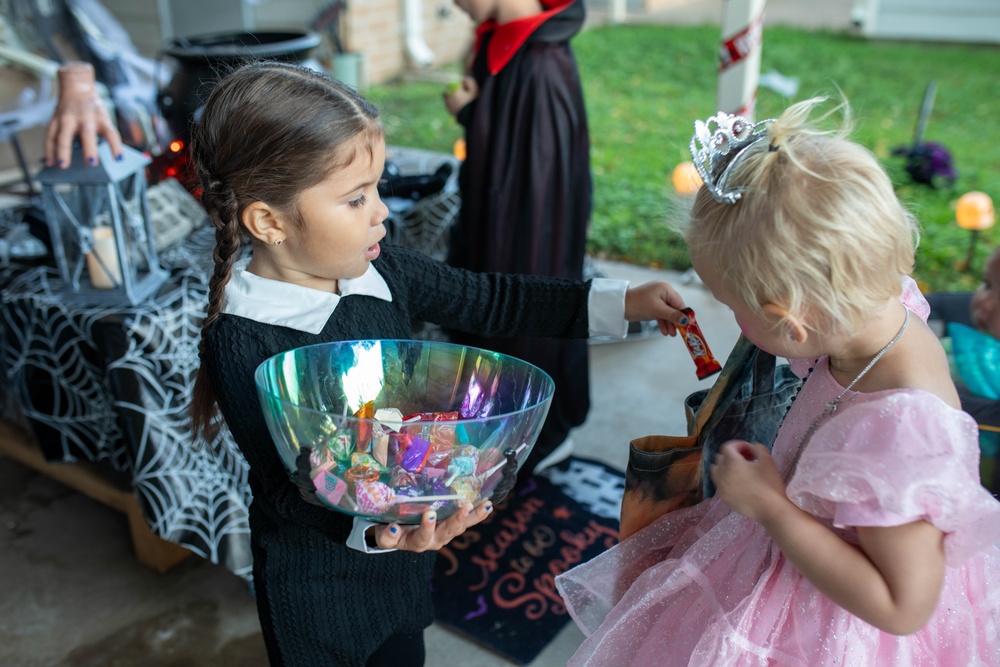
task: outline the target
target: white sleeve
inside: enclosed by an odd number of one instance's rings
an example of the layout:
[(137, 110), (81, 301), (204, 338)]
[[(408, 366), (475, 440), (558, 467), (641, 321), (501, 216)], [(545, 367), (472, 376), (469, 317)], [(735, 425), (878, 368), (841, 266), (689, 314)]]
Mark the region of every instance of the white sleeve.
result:
[(356, 516), (355, 515), (352, 530), (346, 542), (348, 547), (366, 553), (376, 554), (394, 551), (396, 549), (382, 549), (375, 547), (369, 547), (365, 538), (365, 534), (368, 528), (378, 524)]
[(612, 336), (624, 339), (627, 334), (628, 326), (624, 316), (625, 306), (625, 294), (629, 285), (629, 281), (609, 279), (596, 278), (592, 280), (588, 300), (589, 319), (588, 326), (590, 336)]

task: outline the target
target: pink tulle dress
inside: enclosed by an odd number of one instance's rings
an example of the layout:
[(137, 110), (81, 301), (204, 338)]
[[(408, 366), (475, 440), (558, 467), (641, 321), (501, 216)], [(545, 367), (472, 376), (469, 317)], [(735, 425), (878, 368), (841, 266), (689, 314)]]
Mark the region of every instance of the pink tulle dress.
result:
[[(928, 392), (909, 389), (847, 395), (833, 416), (823, 419), (801, 454), (787, 487), (787, 497), (853, 544), (858, 542), (854, 526), (893, 526), (924, 519), (945, 532), (947, 568), (937, 609), (923, 630), (908, 636), (886, 634), (844, 610), (816, 590), (783, 555), (760, 524), (729, 510), (717, 497), (667, 515), (600, 556), (557, 577), (556, 584), (586, 638), (569, 664), (611, 666), (766, 666), (883, 665), (895, 667), (936, 664), (943, 667), (1000, 664), (1000, 504), (980, 485), (978, 433), (975, 421)], [(830, 374), (827, 359), (792, 361), (793, 370), (802, 377), (814, 368), (785, 418), (772, 450), (780, 470), (790, 465), (800, 440), (824, 405), (844, 390)], [(929, 307), (909, 279), (902, 300), (914, 312), (926, 320)]]

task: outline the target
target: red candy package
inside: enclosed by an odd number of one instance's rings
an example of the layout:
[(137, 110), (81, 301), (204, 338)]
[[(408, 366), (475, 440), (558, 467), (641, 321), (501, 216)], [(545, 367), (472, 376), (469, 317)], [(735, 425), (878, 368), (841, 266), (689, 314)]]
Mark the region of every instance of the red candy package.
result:
[(713, 356), (697, 323), (692, 309), (686, 308), (681, 311), (688, 317), (688, 325), (677, 326), (696, 365), (696, 373), (699, 380), (707, 377), (721, 370), (721, 365)]

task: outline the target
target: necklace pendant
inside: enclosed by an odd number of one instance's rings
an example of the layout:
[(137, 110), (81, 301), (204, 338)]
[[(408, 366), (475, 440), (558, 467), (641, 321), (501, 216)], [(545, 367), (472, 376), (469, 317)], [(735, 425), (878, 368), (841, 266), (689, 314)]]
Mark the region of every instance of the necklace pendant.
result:
[(837, 408), (839, 402), (837, 399), (833, 401), (829, 401), (825, 403), (826, 409), (827, 414), (832, 415), (834, 414)]

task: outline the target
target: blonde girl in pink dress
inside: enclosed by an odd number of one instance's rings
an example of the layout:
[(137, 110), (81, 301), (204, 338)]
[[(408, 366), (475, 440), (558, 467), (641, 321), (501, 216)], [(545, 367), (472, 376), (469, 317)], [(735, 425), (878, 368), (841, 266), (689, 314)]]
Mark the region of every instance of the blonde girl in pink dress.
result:
[(723, 113), (697, 125), (691, 151), (706, 183), (697, 194), (686, 234), (694, 267), (712, 295), (731, 308), (745, 336), (762, 349), (787, 359), (804, 381), (770, 449), (762, 443), (726, 442), (710, 469), (718, 494), (695, 506), (667, 514), (601, 556), (556, 578), (571, 614), (587, 636), (570, 665), (718, 666), (1000, 665), (1000, 504), (980, 485), (977, 425), (960, 407), (944, 352), (926, 323), (928, 306), (911, 278), (917, 229), (874, 156), (839, 133), (821, 133), (808, 119), (819, 99), (793, 105), (778, 120), (755, 123)]

